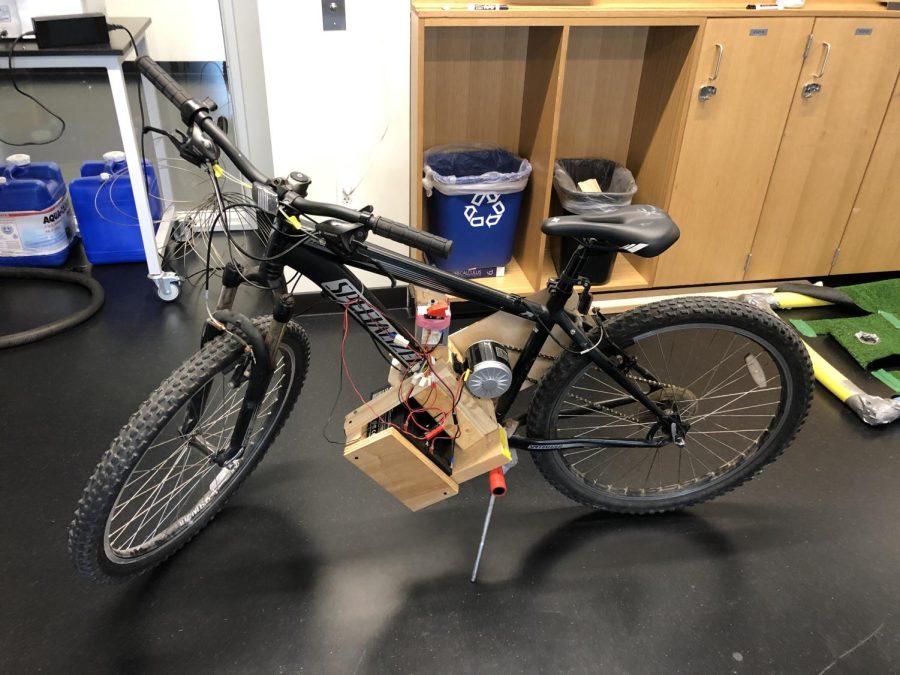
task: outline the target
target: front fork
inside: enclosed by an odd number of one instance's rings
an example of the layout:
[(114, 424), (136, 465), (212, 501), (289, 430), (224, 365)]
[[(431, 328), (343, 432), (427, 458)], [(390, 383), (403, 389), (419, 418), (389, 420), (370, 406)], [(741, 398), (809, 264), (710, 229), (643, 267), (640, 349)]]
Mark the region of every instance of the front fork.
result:
[[(201, 347), (218, 335), (223, 329), (236, 328), (246, 341), (246, 349), (252, 357), (248, 368), (238, 366), (231, 381), (232, 386), (237, 387), (246, 380), (248, 384), (227, 447), (214, 455), (213, 460), (221, 466), (226, 466), (242, 452), (249, 436), (251, 423), (263, 399), (276, 365), (281, 342), (293, 313), (294, 301), (289, 293), (277, 295), (272, 318), (264, 335), (246, 316), (232, 310), (238, 286), (246, 279), (253, 281), (265, 276), (259, 272), (244, 275), (236, 262), (228, 262), (223, 274), (223, 284), (212, 319), (205, 324), (201, 340)], [(191, 399), (181, 430), (182, 435), (192, 434), (201, 417), (212, 386), (211, 381)]]

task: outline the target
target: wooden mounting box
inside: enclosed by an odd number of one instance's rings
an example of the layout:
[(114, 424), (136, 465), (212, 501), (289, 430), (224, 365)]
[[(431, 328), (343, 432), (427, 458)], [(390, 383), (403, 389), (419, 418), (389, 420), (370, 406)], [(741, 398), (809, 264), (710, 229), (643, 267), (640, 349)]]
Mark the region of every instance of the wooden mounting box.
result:
[(346, 446), (344, 456), (377, 482), (412, 511), (416, 511), (458, 494), (458, 484), (444, 473), (417, 449), (396, 429), (389, 428), (374, 435), (362, 438)]
[[(502, 427), (496, 422), (493, 402), (476, 398), (463, 386), (456, 411), (460, 431), (455, 446), (452, 476), (448, 477), (398, 431), (392, 428), (367, 437), (366, 429), (369, 422), (389, 412), (400, 403), (401, 397), (425, 395), (427, 387), (415, 386), (407, 379), (375, 397), (346, 416), (345, 431), (348, 444), (343, 456), (356, 465), (413, 511), (457, 494), (459, 484), (505, 464), (511, 459)], [(432, 369), (448, 386), (455, 387), (459, 381), (449, 364), (449, 353), (444, 346), (434, 350)], [(450, 409), (452, 401), (450, 395), (442, 385), (430, 392), (431, 405), (440, 409)], [(448, 421), (445, 428), (452, 437), (456, 432), (456, 426)], [(452, 491), (445, 487), (452, 483)]]

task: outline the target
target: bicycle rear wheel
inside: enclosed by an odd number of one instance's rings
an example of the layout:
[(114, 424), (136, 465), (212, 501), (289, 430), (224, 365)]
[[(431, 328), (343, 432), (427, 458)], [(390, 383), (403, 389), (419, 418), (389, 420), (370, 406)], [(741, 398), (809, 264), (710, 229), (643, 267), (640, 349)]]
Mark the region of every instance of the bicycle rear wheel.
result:
[[(212, 460), (216, 453), (227, 447), (246, 389), (250, 356), (238, 340), (225, 334), (211, 341), (167, 378), (130, 419), (101, 459), (79, 502), (69, 533), (69, 549), (78, 572), (96, 581), (106, 582), (125, 579), (151, 568), (176, 552), (206, 525), (255, 468), (282, 427), (303, 385), (309, 358), (308, 342), (302, 327), (288, 323), (268, 387), (250, 427), (247, 442), (241, 455), (224, 467)], [(253, 321), (265, 332), (269, 318)]]
[[(813, 378), (808, 354), (796, 334), (777, 318), (741, 302), (707, 298), (661, 301), (624, 313), (605, 324), (605, 340), (614, 342), (627, 354), (618, 367), (667, 413), (676, 412), (689, 427), (683, 448), (671, 443), (659, 448), (593, 448), (534, 453), (534, 461), (547, 480), (568, 497), (596, 508), (629, 513), (659, 512), (689, 506), (713, 498), (745, 482), (781, 453), (804, 423), (812, 398)], [(567, 352), (546, 375), (535, 394), (528, 417), (529, 436), (540, 438), (669, 438), (671, 430), (662, 428), (655, 416), (585, 357)]]

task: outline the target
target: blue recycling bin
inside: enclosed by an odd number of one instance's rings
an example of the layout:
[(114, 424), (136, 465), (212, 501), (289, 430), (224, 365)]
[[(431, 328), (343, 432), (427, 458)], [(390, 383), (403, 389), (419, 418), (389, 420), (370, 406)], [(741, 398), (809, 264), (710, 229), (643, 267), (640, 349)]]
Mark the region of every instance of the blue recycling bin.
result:
[(454, 241), (453, 253), (446, 259), (435, 259), (430, 261), (444, 271), (459, 272), (476, 268), (493, 268), (506, 265), (511, 258), (523, 191), (532, 172), (529, 161), (501, 148), (466, 146), (444, 146), (429, 150), (425, 156), (425, 175), (422, 182), (426, 190), (430, 232)]

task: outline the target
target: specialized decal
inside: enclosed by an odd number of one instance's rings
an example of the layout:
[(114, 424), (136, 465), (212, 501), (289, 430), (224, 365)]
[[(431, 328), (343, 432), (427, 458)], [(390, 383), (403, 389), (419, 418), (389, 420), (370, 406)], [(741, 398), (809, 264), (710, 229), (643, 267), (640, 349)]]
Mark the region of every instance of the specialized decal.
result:
[(394, 342), (397, 332), (389, 321), (363, 295), (348, 279), (340, 279), (322, 283), (321, 287), (329, 296), (340, 304), (348, 308), (349, 312), (387, 347), (389, 351), (407, 364), (411, 365), (421, 361), (421, 357), (413, 350), (399, 345)]

